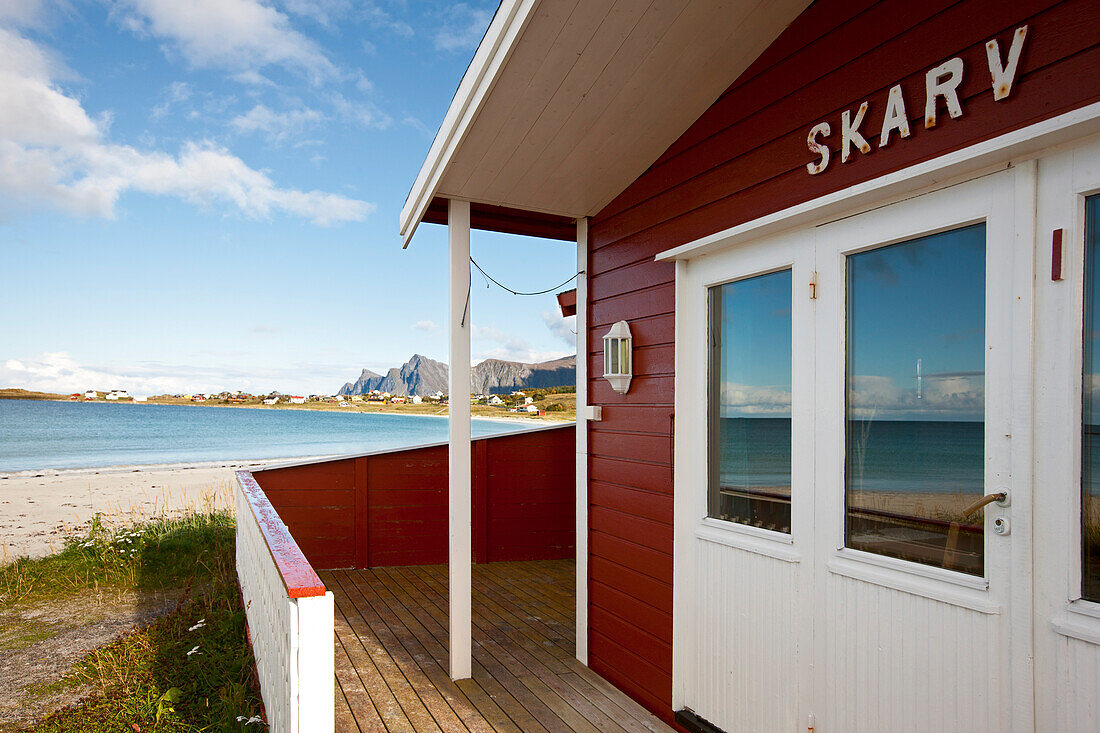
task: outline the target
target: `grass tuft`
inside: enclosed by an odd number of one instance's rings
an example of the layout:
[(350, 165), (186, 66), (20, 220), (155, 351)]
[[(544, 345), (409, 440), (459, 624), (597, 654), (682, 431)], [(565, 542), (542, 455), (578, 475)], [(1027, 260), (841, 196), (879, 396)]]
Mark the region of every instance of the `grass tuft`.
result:
[(16, 607), (26, 602), (63, 597), (91, 589), (162, 590), (186, 588), (173, 612), (84, 657), (63, 679), (29, 692), (35, 696), (71, 686), (91, 686), (93, 693), (79, 705), (56, 713), (27, 730), (45, 733), (74, 733), (78, 731), (223, 731), (264, 730), (265, 725), (246, 722), (258, 714), (262, 704), (245, 630), (246, 622), (236, 577), (234, 522), (230, 513), (214, 511), (148, 521), (109, 531), (97, 515), (86, 535), (71, 538), (59, 554), (35, 560), (23, 558), (0, 568), (0, 607)]

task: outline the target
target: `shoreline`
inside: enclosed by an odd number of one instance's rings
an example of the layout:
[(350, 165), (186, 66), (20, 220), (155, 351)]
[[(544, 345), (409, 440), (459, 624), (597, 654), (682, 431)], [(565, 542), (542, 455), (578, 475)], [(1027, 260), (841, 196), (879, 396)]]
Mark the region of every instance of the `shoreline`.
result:
[[(282, 403), (275, 405), (251, 404), (210, 404), (206, 402), (136, 402), (132, 400), (115, 402), (102, 400), (87, 401), (53, 398), (35, 398), (3, 396), (0, 400), (81, 404), (99, 404), (139, 406), (144, 407), (157, 406), (267, 410), (281, 410), (321, 412), (328, 412), (338, 414), (364, 414), (432, 417), (447, 417), (447, 411), (432, 413), (408, 409), (411, 405), (401, 408), (378, 409), (373, 407), (368, 407), (368, 403), (360, 403), (350, 408), (341, 408), (324, 402), (325, 406), (315, 403), (298, 404)], [(485, 415), (472, 414), (472, 419), (503, 421), (505, 422), (522, 421), (545, 423), (573, 423), (576, 419), (559, 419), (548, 415), (531, 417), (532, 416), (506, 413)], [(499, 411), (493, 407), (494, 414)]]
[(267, 460), (206, 462), (193, 464), (162, 464), (158, 466), (120, 466), (103, 468), (47, 470), (19, 476), (7, 475), (0, 482), (0, 563), (9, 562), (21, 556), (40, 557), (62, 549), (66, 537), (86, 531), (91, 520), (99, 513), (106, 526), (121, 526), (162, 514), (172, 516), (184, 511), (224, 509), (232, 511), (234, 470), (278, 464), (282, 459)]

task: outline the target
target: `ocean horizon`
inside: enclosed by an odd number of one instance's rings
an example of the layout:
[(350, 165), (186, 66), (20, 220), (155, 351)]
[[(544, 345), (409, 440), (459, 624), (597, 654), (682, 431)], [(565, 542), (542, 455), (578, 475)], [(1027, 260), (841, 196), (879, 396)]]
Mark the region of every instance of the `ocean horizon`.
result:
[[(984, 423), (974, 421), (853, 419), (848, 422), (849, 457), (847, 468), (849, 486), (853, 491), (980, 494), (984, 491)], [(740, 486), (749, 488), (790, 487), (791, 461), (800, 458), (791, 454), (791, 418), (722, 417), (721, 480), (723, 486)]]
[[(448, 429), (446, 416), (244, 408), (220, 408), (204, 406), (93, 403), (20, 400), (0, 400), (0, 474), (36, 471), (302, 458), (360, 453), (446, 441)], [(536, 425), (515, 421), (473, 418), (472, 431), (475, 437), (528, 429)]]

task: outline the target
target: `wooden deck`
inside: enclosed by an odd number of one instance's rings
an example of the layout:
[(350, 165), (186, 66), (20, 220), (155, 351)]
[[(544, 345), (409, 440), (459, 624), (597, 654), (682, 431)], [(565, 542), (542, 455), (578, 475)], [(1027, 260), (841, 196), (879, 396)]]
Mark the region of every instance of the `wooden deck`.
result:
[(485, 731), (585, 731), (589, 733), (651, 732), (672, 730), (574, 658), (574, 561), (493, 562), (473, 567), (473, 679), (452, 683), (447, 672), (447, 568), (443, 565), (320, 572), (324, 583), (336, 594), (336, 722), (338, 731)]

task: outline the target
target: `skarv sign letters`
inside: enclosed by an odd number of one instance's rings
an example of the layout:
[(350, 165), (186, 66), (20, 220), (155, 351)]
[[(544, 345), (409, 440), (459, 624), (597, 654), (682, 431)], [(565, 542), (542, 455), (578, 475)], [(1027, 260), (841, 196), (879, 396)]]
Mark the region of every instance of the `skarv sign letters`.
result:
[[(936, 127), (942, 101), (950, 118), (958, 118), (964, 114), (958, 91), (964, 76), (964, 62), (962, 58), (955, 57), (929, 70), (925, 76), (924, 128), (929, 129)], [(1026, 25), (1016, 29), (1007, 56), (1003, 61), (998, 42), (995, 38), (985, 44), (986, 55), (995, 101), (1003, 101), (1011, 95), (1028, 30)], [(885, 104), (885, 112), (879, 136), (878, 148), (888, 147), (895, 132), (898, 138), (908, 138), (911, 134), (905, 94), (900, 83), (889, 88)], [(863, 101), (853, 115), (851, 110), (842, 111), (840, 123), (840, 163), (847, 163), (854, 155), (853, 148), (864, 154), (872, 153), (872, 147), (865, 137), (861, 129), (870, 106), (868, 101)], [(832, 152), (824, 140), (832, 135), (832, 127), (829, 122), (820, 122), (811, 128), (807, 137), (807, 148), (819, 158), (805, 166), (811, 175), (821, 174), (830, 165)]]

